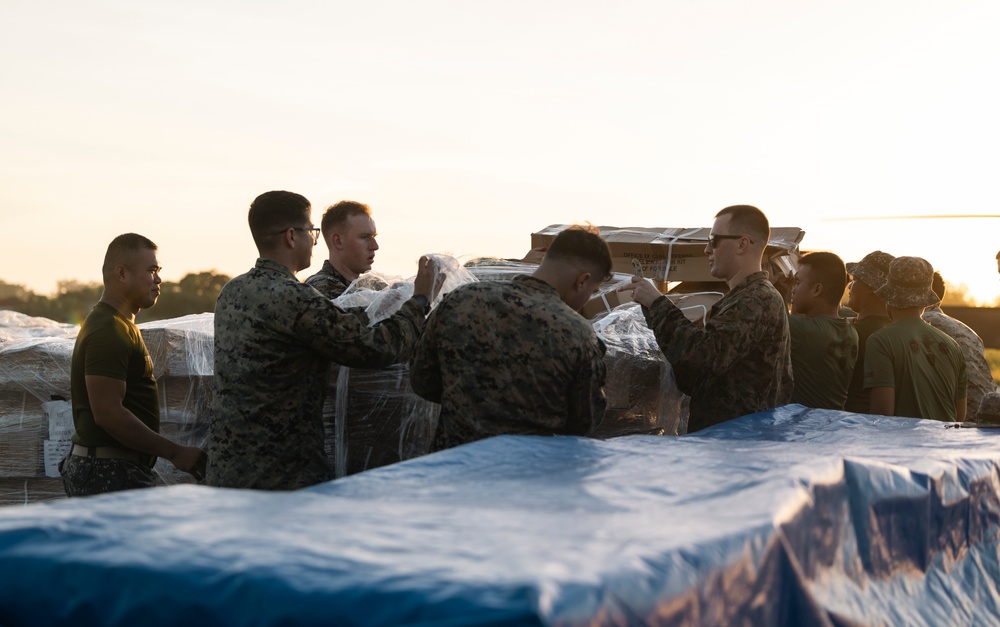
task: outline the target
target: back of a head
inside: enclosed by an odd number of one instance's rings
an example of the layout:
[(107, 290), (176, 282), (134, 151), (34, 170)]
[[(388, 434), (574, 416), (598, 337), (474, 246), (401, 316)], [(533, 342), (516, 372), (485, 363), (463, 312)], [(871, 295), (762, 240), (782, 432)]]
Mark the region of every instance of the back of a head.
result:
[(932, 289), (938, 297), (938, 298), (943, 300), (946, 293), (946, 287), (942, 277), (939, 272), (935, 271), (932, 278)]
[(355, 215), (371, 215), (371, 208), (366, 204), (349, 200), (344, 200), (328, 207), (323, 214), (321, 222), (321, 230), (324, 238), (327, 238), (332, 229), (344, 224), (349, 218)]
[(144, 236), (134, 233), (125, 233), (114, 238), (108, 246), (102, 268), (102, 274), (107, 284), (112, 272), (117, 265), (129, 265), (134, 254), (144, 250), (157, 250), (157, 245)]
[(611, 274), (612, 263), (610, 251), (607, 244), (596, 227), (590, 226), (576, 225), (559, 232), (547, 249), (543, 261), (550, 260), (586, 268), (591, 274), (604, 278)]
[(799, 266), (809, 266), (811, 276), (815, 282), (824, 285), (824, 297), (829, 304), (836, 305), (841, 302), (848, 282), (848, 275), (844, 261), (837, 255), (831, 252), (820, 251), (805, 254), (799, 260)]
[(308, 220), (308, 215), (311, 205), (305, 197), (296, 193), (285, 191), (269, 191), (257, 197), (250, 206), (248, 220), (252, 236), (259, 251), (263, 252), (271, 249), (277, 235), (287, 228), (301, 225), (304, 220)]
[(716, 219), (725, 215), (730, 216), (730, 226), (733, 230), (733, 234), (745, 235), (751, 239), (754, 245), (762, 250), (767, 244), (770, 238), (769, 220), (761, 210), (751, 205), (733, 205), (723, 209), (716, 214)]

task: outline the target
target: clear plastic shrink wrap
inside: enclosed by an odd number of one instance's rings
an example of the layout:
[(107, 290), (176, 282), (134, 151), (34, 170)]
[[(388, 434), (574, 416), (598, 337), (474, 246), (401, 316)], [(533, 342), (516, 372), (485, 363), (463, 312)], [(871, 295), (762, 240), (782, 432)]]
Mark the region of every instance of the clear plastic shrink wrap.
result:
[[(78, 327), (0, 310), (0, 505), (18, 504), (63, 497), (64, 493), (57, 469), (58, 463), (68, 450), (74, 431), (70, 401), (70, 371), (72, 354)], [(161, 433), (182, 444), (204, 446), (206, 437), (212, 388), (213, 348), (212, 313), (141, 324), (140, 328), (152, 360), (160, 397)], [(165, 484), (193, 481), (187, 474), (176, 471), (169, 462), (158, 460), (155, 469)]]
[[(50, 450), (50, 419), (48, 410), (68, 403), (52, 399), (69, 399), (69, 365), (77, 327), (10, 311), (0, 311), (0, 505), (18, 504), (63, 497), (64, 493), (60, 479), (46, 477), (45, 456)], [(53, 420), (55, 433), (59, 431), (57, 420)]]
[[(323, 411), (327, 453), (335, 470), (335, 476), (340, 477), (419, 456), (429, 452), (440, 407), (417, 396), (410, 387), (407, 364), (398, 364), (382, 370), (362, 369), (333, 365)], [(413, 294), (412, 278), (407, 281), (382, 276), (387, 288), (379, 291), (368, 289), (370, 275), (362, 275), (334, 303), (343, 308), (364, 307), (370, 324), (375, 324), (396, 312)], [(460, 285), (477, 280), (452, 257), (433, 255), (445, 278), (432, 303), (436, 304), (442, 296)]]
[[(160, 407), (160, 434), (182, 445), (204, 447), (207, 439), (213, 388), (214, 360), (214, 314), (204, 313), (144, 323), (139, 326), (152, 361), (157, 382)], [(194, 482), (193, 477), (178, 470), (168, 461), (159, 458), (154, 469), (165, 484)]]

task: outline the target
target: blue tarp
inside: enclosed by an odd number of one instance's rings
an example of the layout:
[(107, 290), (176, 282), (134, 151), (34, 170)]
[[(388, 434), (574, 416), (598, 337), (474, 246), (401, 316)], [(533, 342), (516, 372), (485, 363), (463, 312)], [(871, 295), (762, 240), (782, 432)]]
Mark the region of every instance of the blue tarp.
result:
[(0, 625), (311, 625), (688, 624), (821, 625), (880, 624), (935, 625), (1000, 623), (998, 545), (1000, 514), (1000, 430), (946, 428), (941, 422), (868, 416), (790, 406), (745, 417), (684, 438), (632, 436), (602, 441), (568, 437), (498, 437), (291, 493), (264, 493), (184, 485), (0, 510)]

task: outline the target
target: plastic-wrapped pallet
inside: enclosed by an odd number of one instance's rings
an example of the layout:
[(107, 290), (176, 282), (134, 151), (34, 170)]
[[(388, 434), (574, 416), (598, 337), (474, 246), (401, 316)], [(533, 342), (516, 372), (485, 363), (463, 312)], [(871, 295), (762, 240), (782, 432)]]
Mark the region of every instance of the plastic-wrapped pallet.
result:
[[(407, 364), (398, 364), (385, 369), (362, 369), (333, 365), (324, 405), (324, 425), (326, 437), (326, 450), (337, 478), (419, 456), (429, 452), (436, 425), (439, 408), (415, 394), (410, 387)], [(381, 276), (387, 288), (382, 290), (367, 289), (372, 283), (371, 275), (363, 275), (333, 302), (344, 308), (364, 307), (372, 326), (395, 313), (413, 294), (413, 282)], [(446, 278), (431, 303), (436, 304), (442, 296), (456, 287), (477, 280), (453, 258), (436, 254), (434, 258)]]
[[(0, 505), (19, 504), (64, 496), (57, 469), (58, 462), (68, 450), (73, 432), (69, 376), (73, 349), (78, 327), (0, 310)], [(206, 437), (212, 388), (213, 348), (212, 313), (169, 320), (151, 322), (139, 326), (152, 358), (160, 396), (161, 433), (182, 444), (202, 446)], [(177, 472), (169, 462), (159, 460), (155, 468), (162, 482), (168, 484), (193, 481), (187, 474)]]
[[(213, 388), (214, 358), (214, 314), (206, 313), (149, 322), (139, 326), (152, 361), (157, 382), (161, 415), (160, 434), (182, 445), (202, 447), (206, 444)], [(159, 458), (154, 469), (165, 484), (194, 482), (190, 475), (176, 470), (170, 462)]]

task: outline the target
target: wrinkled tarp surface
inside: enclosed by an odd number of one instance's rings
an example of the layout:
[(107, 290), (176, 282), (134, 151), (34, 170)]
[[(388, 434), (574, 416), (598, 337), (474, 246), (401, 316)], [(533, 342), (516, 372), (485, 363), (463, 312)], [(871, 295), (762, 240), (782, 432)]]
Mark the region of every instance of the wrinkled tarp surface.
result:
[(940, 422), (870, 416), (789, 406), (739, 419), (684, 437), (631, 436), (602, 441), (570, 437), (498, 437), (290, 493), (262, 493), (182, 485), (0, 510), (0, 625), (213, 625), (584, 624), (923, 625), (996, 624), (1000, 622), (998, 553), (1000, 430), (947, 428)]

